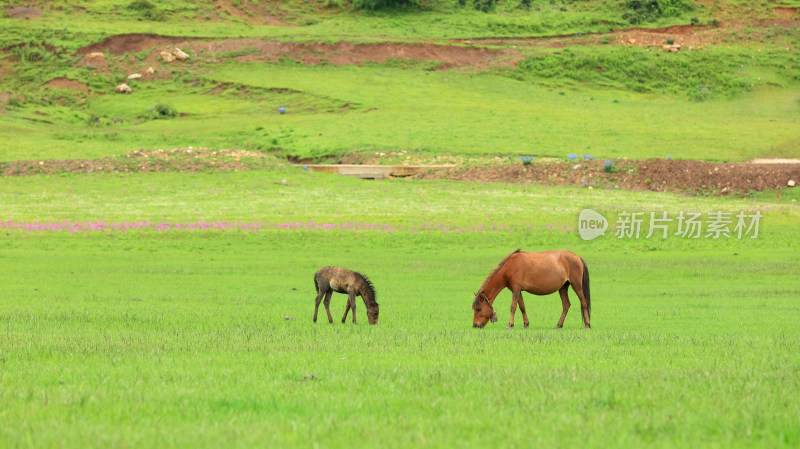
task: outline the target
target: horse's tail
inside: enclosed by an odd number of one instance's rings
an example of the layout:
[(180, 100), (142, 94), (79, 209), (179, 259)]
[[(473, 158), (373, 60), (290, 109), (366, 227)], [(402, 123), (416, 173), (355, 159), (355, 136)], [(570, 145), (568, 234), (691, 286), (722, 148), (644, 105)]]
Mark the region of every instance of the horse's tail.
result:
[(319, 289), (318, 277), (319, 273), (317, 271), (314, 276), (314, 283), (317, 294), (319, 294), (320, 288)]
[(591, 312), (591, 308), (590, 285), (589, 274), (587, 265), (584, 259), (580, 258), (583, 265), (583, 271), (582, 282), (583, 294), (586, 300), (587, 304), (587, 310), (590, 318)]

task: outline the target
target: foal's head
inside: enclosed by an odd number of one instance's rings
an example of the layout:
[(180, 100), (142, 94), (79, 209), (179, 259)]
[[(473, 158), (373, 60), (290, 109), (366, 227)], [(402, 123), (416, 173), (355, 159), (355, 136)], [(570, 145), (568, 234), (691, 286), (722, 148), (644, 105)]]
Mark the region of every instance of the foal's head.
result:
[(379, 305), (376, 300), (376, 293), (372, 282), (365, 276), (359, 274), (363, 281), (359, 293), (364, 300), (367, 308), (367, 316), (370, 324), (377, 324), (379, 319)]
[(379, 306), (377, 302), (372, 304), (367, 304), (367, 317), (370, 324), (377, 324), (379, 320)]
[(476, 295), (472, 307), (474, 312), (473, 323), (473, 328), (483, 328), (488, 321), (495, 322), (497, 321), (496, 311), (494, 312), (493, 307), (483, 290), (480, 290)]

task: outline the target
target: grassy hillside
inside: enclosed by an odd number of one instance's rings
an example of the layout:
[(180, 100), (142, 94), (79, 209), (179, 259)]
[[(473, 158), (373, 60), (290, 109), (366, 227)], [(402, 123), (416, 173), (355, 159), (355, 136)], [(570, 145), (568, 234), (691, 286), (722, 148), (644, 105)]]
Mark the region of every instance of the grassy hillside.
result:
[[(441, 153), (563, 156), (568, 153), (627, 158), (672, 157), (717, 160), (743, 160), (755, 157), (789, 157), (797, 155), (796, 123), (800, 118), (800, 67), (793, 55), (800, 38), (794, 20), (766, 1), (750, 8), (734, 2), (690, 3), (637, 19), (629, 14), (637, 11), (625, 2), (598, 1), (530, 2), (530, 6), (498, 3), (485, 13), (472, 5), (442, 2), (376, 10), (345, 4), (241, 2), (164, 2), (159, 4), (90, 2), (30, 5), (37, 15), (23, 15), (9, 5), (0, 21), (0, 125), (6, 138), (0, 144), (1, 160), (93, 158), (148, 148), (197, 146), (272, 151), (304, 158), (322, 158), (345, 153), (400, 150)], [(147, 44), (88, 47), (123, 31), (171, 36)], [(189, 53), (190, 60), (167, 63), (159, 59), (160, 51), (172, 52), (177, 45)], [(145, 76), (129, 82), (133, 95), (115, 94), (113, 89), (134, 72)], [(667, 29), (649, 33), (630, 29), (634, 23), (641, 28), (697, 24), (697, 28)], [(660, 49), (668, 43), (684, 43), (677, 54)], [(89, 59), (90, 48), (105, 54)]]

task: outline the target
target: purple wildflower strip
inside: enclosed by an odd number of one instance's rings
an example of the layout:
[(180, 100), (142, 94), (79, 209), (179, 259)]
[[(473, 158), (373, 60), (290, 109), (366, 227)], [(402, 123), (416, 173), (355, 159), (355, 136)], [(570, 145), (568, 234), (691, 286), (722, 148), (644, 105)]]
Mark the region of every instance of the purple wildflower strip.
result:
[(186, 222), (158, 222), (144, 221), (122, 222), (109, 222), (104, 220), (75, 222), (68, 220), (57, 222), (44, 222), (34, 221), (30, 222), (10, 220), (0, 222), (0, 230), (11, 230), (36, 233), (49, 232), (53, 233), (62, 232), (77, 234), (82, 233), (105, 232), (157, 231), (259, 231), (263, 228), (261, 222), (229, 221), (208, 221)]
[(410, 223), (405, 225), (385, 223), (361, 222), (319, 223), (315, 221), (268, 222), (265, 224), (260, 221), (208, 221), (202, 220), (194, 222), (152, 221), (133, 221), (111, 222), (103, 220), (73, 222), (69, 220), (50, 222), (6, 220), (0, 222), (0, 231), (15, 231), (25, 233), (70, 233), (74, 234), (97, 233), (123, 233), (139, 231), (172, 232), (220, 231), (237, 232), (250, 232), (254, 233), (272, 231), (316, 232), (351, 232), (355, 233), (364, 232), (395, 233), (401, 232), (413, 234), (431, 233), (458, 234), (502, 233), (554, 231), (563, 233), (576, 232), (574, 227), (563, 224), (556, 225), (512, 224), (496, 223), (471, 225), (437, 222)]

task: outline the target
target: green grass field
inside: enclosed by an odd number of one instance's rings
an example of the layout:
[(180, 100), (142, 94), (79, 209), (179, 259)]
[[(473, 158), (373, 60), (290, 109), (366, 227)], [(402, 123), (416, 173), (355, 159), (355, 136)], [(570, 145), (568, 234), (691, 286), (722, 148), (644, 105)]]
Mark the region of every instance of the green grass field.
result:
[[(0, 373), (4, 447), (232, 446), (325, 447), (567, 446), (616, 447), (792, 447), (798, 445), (798, 331), (793, 319), (798, 313), (797, 199), (790, 196), (779, 201), (693, 198), (667, 195), (471, 183), (406, 181), (363, 181), (286, 168), (273, 171), (214, 174), (62, 175), (5, 178), (1, 192), (5, 214), (25, 223), (150, 222), (172, 225), (139, 230), (30, 230), (5, 224), (0, 250), (4, 281), (0, 287)], [(485, 276), (511, 249), (571, 248), (588, 260), (592, 280), (593, 330), (584, 330), (575, 305), (562, 330), (553, 330), (561, 309), (557, 296), (527, 297), (531, 329), (504, 330), (511, 294), (503, 292), (495, 304), (501, 321), (482, 330), (471, 329), (471, 299)], [(755, 206), (764, 213), (758, 238), (686, 239), (674, 236), (650, 241), (606, 236), (587, 242), (560, 227), (576, 225), (577, 211), (590, 206), (610, 216), (626, 210), (647, 210), (656, 204), (669, 211), (750, 211)], [(377, 287), (382, 316), (379, 325), (367, 326), (363, 303), (358, 305), (359, 324), (313, 323), (313, 272), (331, 263), (367, 273)], [(262, 223), (260, 228), (177, 230), (175, 225), (219, 218)], [(344, 310), (344, 296), (336, 294), (331, 305), (336, 320)], [(310, 224), (342, 224), (332, 230)]]

